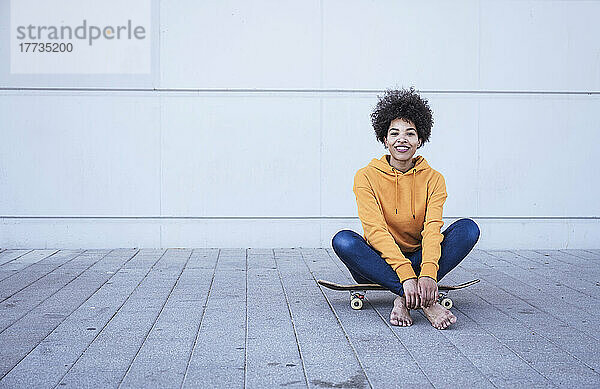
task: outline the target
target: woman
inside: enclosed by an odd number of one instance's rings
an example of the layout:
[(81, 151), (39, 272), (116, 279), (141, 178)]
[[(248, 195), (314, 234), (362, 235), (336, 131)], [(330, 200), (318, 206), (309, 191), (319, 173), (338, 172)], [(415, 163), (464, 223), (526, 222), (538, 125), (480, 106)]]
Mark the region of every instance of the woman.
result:
[(441, 234), (443, 205), (447, 197), (444, 177), (439, 172), (431, 168), (422, 156), (413, 157), (416, 151), (429, 139), (433, 122), (432, 113), (427, 101), (412, 89), (387, 91), (379, 100), (371, 117), (377, 140), (383, 143), (389, 154), (373, 160), (355, 174), (353, 189), (357, 200), (358, 212), (364, 231), (364, 238), (351, 230), (340, 231), (333, 238), (332, 245), (335, 252), (348, 268), (356, 283), (376, 283), (382, 285), (397, 295), (390, 316), (391, 325), (409, 326), (413, 323), (409, 310), (421, 308), (428, 319), (435, 328), (444, 329), (456, 321), (456, 317), (437, 302), (438, 291), (437, 282), (462, 261), (475, 245), (479, 237), (479, 228), (472, 219), (460, 219), (452, 224)]

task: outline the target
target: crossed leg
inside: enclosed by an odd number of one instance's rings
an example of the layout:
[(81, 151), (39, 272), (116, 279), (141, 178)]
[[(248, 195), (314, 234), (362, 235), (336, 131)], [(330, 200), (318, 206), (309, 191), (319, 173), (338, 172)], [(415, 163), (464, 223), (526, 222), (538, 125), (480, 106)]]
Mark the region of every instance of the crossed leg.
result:
[[(396, 274), (383, 258), (358, 234), (350, 230), (342, 230), (335, 235), (332, 241), (333, 248), (337, 255), (347, 267), (357, 283), (378, 283), (398, 295), (394, 302), (394, 306), (390, 315), (390, 321), (392, 325), (407, 326), (412, 324), (412, 319), (406, 305), (402, 284)], [(439, 260), (438, 281), (459, 264), (473, 248), (479, 237), (480, 232), (478, 226), (473, 220), (465, 218), (454, 222), (443, 232), (444, 238), (441, 244), (441, 255)], [(444, 329), (456, 321), (456, 317), (447, 309), (437, 303), (432, 306), (423, 310), (426, 316), (435, 328)], [(420, 267), (422, 252), (419, 250), (413, 253), (404, 254), (410, 260), (416, 274), (420, 274)]]

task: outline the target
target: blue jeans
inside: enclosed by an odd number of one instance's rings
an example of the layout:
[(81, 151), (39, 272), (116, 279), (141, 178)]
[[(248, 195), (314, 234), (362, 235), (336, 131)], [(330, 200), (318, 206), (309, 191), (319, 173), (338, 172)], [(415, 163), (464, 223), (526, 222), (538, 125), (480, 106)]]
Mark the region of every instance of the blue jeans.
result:
[[(333, 237), (332, 244), (334, 251), (346, 266), (357, 283), (373, 283), (380, 284), (394, 293), (402, 296), (404, 292), (399, 278), (392, 268), (365, 240), (362, 236), (351, 230), (341, 230)], [(437, 277), (438, 281), (459, 264), (473, 248), (478, 240), (480, 233), (479, 227), (472, 219), (464, 218), (454, 222), (442, 233), (444, 237), (441, 246), (441, 256), (438, 263), (439, 267)], [(403, 253), (411, 262), (416, 275), (420, 275), (420, 265), (422, 257), (422, 250), (420, 249), (412, 253)]]

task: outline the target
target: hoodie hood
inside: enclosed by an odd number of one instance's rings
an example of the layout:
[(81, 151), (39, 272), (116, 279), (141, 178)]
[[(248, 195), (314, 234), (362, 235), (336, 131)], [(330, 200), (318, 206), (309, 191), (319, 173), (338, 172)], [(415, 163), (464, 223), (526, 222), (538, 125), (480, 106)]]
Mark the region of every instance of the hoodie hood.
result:
[(415, 194), (416, 176), (418, 172), (429, 169), (430, 167), (426, 160), (420, 155), (412, 159), (415, 166), (405, 173), (403, 173), (390, 165), (388, 161), (389, 155), (385, 154), (379, 159), (373, 159), (367, 166), (375, 169), (382, 174), (386, 176), (390, 179), (393, 179), (395, 184), (395, 213), (398, 214), (398, 184), (399, 180), (407, 176), (410, 176), (412, 180), (411, 187), (411, 212), (414, 220), (416, 218), (415, 213)]
[(414, 174), (413, 170), (418, 171), (429, 169), (430, 167), (426, 160), (420, 155), (412, 159), (414, 163), (414, 167), (410, 170), (405, 173), (403, 173), (392, 167), (388, 162), (389, 154), (385, 154), (379, 159), (372, 159), (368, 166), (372, 167), (382, 172), (391, 176), (402, 175)]

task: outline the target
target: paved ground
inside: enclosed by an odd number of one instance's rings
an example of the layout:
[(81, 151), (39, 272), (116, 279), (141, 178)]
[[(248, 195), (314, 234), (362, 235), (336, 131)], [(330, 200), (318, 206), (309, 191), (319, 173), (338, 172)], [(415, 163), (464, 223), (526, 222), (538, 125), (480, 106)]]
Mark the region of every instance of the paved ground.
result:
[(408, 329), (389, 326), (388, 315), (394, 296), (388, 292), (368, 292), (368, 301), (362, 311), (352, 311), (347, 293), (320, 289), (314, 280), (320, 278), (345, 282), (351, 278), (330, 249), (180, 249), (158, 250), (117, 249), (111, 250), (1, 250), (0, 260), (0, 388), (57, 387), (226, 387), (394, 388), (418, 385), (422, 387), (600, 387), (600, 335), (597, 330), (600, 319), (600, 250), (522, 251), (474, 251), (442, 283), (459, 283), (479, 277), (483, 282), (452, 294), (458, 322), (449, 330), (436, 331), (420, 313), (414, 311), (415, 324)]

